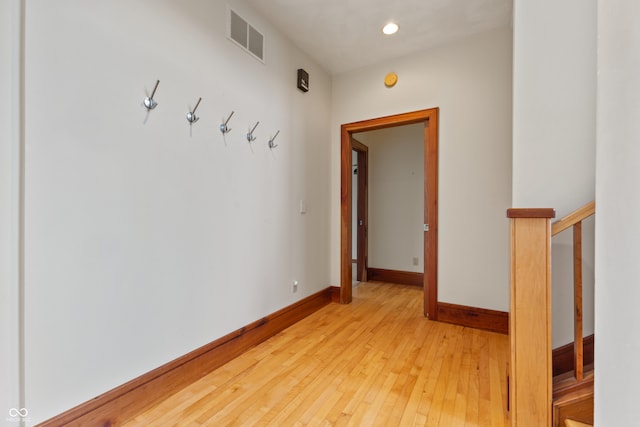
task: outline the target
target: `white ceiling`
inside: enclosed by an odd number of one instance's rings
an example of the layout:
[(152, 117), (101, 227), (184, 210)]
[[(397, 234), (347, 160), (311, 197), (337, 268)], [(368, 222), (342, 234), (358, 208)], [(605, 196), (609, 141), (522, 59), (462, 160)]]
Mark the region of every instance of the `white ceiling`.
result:
[[(417, 52), (467, 36), (492, 29), (511, 25), (512, 9), (512, 0), (247, 0), (250, 4), (262, 13), (287, 36), (332, 74), (339, 73)], [(399, 33), (391, 36), (384, 36), (381, 31), (382, 26), (391, 20), (400, 25)]]

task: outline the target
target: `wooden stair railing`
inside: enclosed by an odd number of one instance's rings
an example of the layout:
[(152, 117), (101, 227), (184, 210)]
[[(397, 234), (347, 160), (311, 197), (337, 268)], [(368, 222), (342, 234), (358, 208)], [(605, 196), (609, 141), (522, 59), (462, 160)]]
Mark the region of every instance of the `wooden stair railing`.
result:
[(511, 219), (510, 304), (509, 329), (510, 341), (510, 360), (509, 401), (511, 423), (512, 427), (551, 426), (552, 416), (551, 299), (551, 227), (550, 220), (555, 217), (555, 211), (551, 209), (508, 209), (507, 216)]
[(576, 381), (581, 382), (584, 377), (582, 310), (582, 221), (595, 213), (595, 203), (591, 202), (551, 225), (551, 219), (555, 217), (554, 209), (509, 209), (506, 216), (511, 219), (511, 280), (510, 317), (509, 321), (510, 347), (509, 385), (510, 415), (512, 426), (551, 426), (553, 421), (553, 396), (551, 322), (551, 237), (572, 226), (574, 233), (574, 369)]
[(569, 372), (570, 376), (565, 375), (554, 378), (553, 395), (553, 427), (564, 425), (565, 420), (572, 418), (577, 421), (593, 423), (594, 405), (594, 384), (593, 365), (585, 368), (585, 359), (583, 335), (583, 302), (582, 264), (583, 253), (582, 248), (582, 224), (584, 220), (595, 214), (595, 202), (591, 202), (556, 222), (552, 224), (552, 237), (569, 228), (573, 228), (573, 277), (574, 299), (573, 303), (574, 325), (574, 352), (573, 371)]
[(574, 376), (577, 381), (582, 381), (584, 378), (584, 355), (583, 332), (583, 294), (582, 271), (582, 222), (589, 217), (595, 214), (595, 201), (593, 201), (563, 218), (552, 224), (552, 236), (554, 236), (570, 227), (573, 227), (573, 254), (574, 286)]

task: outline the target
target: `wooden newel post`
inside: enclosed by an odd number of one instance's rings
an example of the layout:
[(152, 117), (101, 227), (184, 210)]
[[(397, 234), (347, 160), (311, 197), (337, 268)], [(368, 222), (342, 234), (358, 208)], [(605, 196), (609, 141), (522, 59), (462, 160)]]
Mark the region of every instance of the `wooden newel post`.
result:
[(552, 426), (552, 359), (551, 326), (551, 219), (555, 217), (555, 211), (551, 209), (509, 209), (506, 216), (511, 219), (510, 310), (509, 328), (510, 342), (510, 398), (511, 420), (513, 427), (544, 426)]

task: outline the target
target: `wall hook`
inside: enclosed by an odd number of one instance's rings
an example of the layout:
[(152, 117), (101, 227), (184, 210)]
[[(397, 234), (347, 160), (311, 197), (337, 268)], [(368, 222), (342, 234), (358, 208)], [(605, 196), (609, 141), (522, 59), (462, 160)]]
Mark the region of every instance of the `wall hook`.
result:
[(224, 135), (229, 132), (231, 131), (231, 129), (230, 127), (229, 129), (227, 125), (234, 113), (234, 111), (232, 111), (226, 120), (221, 124), (219, 128), (222, 134)]
[(157, 80), (154, 88), (150, 96), (146, 97), (144, 100), (144, 105), (148, 110), (152, 110), (159, 104), (153, 99), (159, 84), (159, 80)]
[(259, 123), (259, 121), (258, 121), (251, 130), (247, 133), (246, 137), (248, 142), (250, 143), (256, 140), (256, 139), (253, 135), (253, 133), (257, 127)]
[(273, 143), (276, 137), (277, 137), (280, 131), (281, 130), (278, 130), (275, 135), (268, 140), (268, 145), (270, 149), (276, 148), (278, 145)]
[(188, 122), (191, 124), (192, 124), (199, 120), (199, 117), (196, 116), (195, 113), (202, 99), (201, 97), (200, 97), (195, 106), (193, 110), (187, 113), (186, 117)]

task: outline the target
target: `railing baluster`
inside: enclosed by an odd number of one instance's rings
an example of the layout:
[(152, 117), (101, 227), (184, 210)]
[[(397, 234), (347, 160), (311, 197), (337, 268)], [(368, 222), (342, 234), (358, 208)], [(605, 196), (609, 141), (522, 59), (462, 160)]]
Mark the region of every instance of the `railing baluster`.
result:
[(582, 220), (573, 226), (573, 241), (574, 263), (574, 355), (575, 378), (579, 381), (583, 379), (584, 368), (583, 351), (583, 311), (582, 272)]

